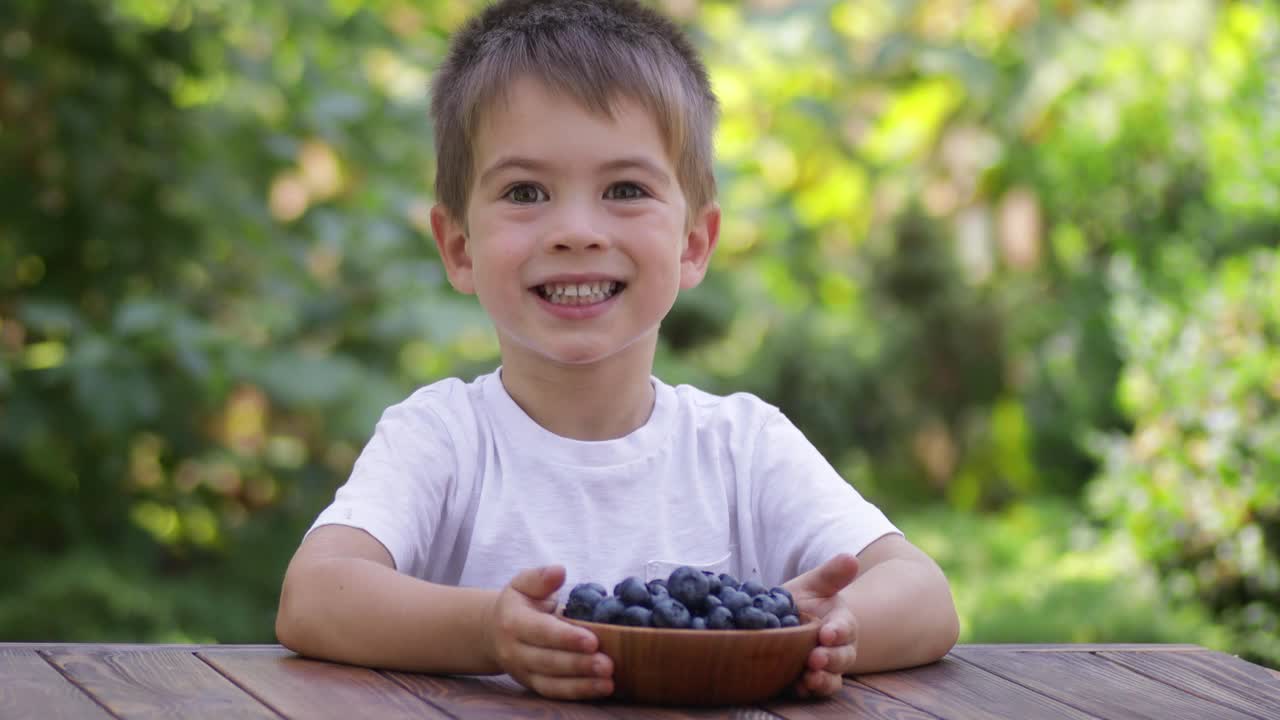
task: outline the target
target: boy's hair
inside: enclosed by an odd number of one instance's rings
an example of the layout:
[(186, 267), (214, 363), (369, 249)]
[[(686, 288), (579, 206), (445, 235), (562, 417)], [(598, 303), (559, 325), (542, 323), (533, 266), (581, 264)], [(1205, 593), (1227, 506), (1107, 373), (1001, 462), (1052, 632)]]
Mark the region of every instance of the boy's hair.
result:
[(694, 49), (676, 24), (634, 0), (502, 0), (473, 18), (454, 37), (450, 50), (433, 83), (431, 107), (437, 155), (436, 196), (454, 218), (463, 222), (474, 172), (473, 142), (481, 114), (502, 98), (514, 79), (527, 75), (581, 103), (587, 109), (611, 117), (614, 104), (623, 96), (652, 109), (692, 214), (716, 197), (712, 162), (712, 134), (719, 110), (705, 68)]

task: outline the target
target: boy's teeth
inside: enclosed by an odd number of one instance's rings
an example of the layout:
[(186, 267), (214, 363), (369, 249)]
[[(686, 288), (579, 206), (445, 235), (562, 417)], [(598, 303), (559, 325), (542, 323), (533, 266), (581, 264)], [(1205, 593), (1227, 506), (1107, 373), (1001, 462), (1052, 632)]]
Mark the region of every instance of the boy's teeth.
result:
[(546, 299), (556, 304), (583, 305), (601, 302), (610, 297), (621, 289), (621, 283), (610, 281), (585, 283), (549, 283), (538, 287), (539, 294)]

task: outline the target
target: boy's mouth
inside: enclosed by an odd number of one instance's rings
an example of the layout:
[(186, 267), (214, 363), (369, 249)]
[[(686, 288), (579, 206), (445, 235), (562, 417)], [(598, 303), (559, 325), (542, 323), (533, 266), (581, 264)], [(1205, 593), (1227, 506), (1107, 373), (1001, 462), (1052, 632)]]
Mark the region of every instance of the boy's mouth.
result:
[(554, 282), (536, 286), (532, 289), (541, 297), (549, 302), (559, 305), (588, 305), (602, 302), (622, 291), (625, 287), (625, 283), (617, 281), (597, 281), (580, 283), (564, 283)]

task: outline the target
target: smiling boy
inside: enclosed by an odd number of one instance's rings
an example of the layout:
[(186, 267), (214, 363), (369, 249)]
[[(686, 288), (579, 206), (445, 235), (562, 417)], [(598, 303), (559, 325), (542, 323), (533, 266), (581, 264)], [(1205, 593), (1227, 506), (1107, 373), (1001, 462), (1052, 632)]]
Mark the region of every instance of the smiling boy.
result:
[(438, 204), (432, 211), (432, 231), (450, 282), (458, 291), (476, 295), (498, 331), (502, 367), (469, 382), (449, 378), (423, 388), (385, 412), (349, 478), (303, 540), (285, 576), (277, 622), (279, 641), (301, 654), (368, 666), (445, 673), (506, 673), (543, 696), (580, 699), (610, 694), (612, 666), (592, 634), (553, 615), (560, 586), (592, 580), (610, 586), (626, 576), (661, 577), (682, 564), (790, 588), (800, 608), (825, 620), (796, 693), (826, 695), (839, 689), (842, 675), (922, 664), (942, 657), (957, 640), (958, 622), (947, 581), (936, 565), (842, 479), (779, 410), (748, 394), (717, 397), (688, 386), (671, 387), (651, 375), (660, 325), (679, 293), (701, 282), (720, 232), (710, 154), (716, 103), (697, 53), (674, 25), (636, 2), (577, 0), (498, 2), (458, 32), (433, 87)]

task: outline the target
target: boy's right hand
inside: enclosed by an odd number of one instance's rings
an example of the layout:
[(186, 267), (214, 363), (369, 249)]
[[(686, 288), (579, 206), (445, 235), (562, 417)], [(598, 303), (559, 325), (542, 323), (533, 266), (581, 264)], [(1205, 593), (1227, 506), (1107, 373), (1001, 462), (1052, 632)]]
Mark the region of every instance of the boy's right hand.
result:
[(545, 697), (576, 700), (607, 696), (613, 692), (611, 659), (597, 651), (598, 641), (594, 634), (564, 621), (555, 615), (556, 602), (554, 594), (564, 582), (566, 572), (562, 566), (548, 566), (522, 571), (499, 593), (491, 609), (488, 626), (491, 651), (498, 665), (520, 683)]

